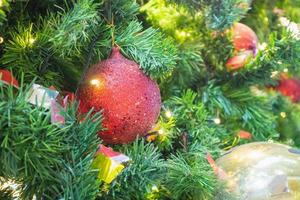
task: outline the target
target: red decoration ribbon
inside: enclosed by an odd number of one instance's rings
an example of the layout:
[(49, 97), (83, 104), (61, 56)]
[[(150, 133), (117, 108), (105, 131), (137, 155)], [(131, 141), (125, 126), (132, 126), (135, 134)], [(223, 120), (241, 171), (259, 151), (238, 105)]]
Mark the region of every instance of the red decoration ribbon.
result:
[(15, 87), (15, 88), (19, 88), (19, 86), (18, 82), (12, 75), (10, 71), (2, 69), (0, 69), (0, 81), (1, 81), (9, 85), (11, 85)]

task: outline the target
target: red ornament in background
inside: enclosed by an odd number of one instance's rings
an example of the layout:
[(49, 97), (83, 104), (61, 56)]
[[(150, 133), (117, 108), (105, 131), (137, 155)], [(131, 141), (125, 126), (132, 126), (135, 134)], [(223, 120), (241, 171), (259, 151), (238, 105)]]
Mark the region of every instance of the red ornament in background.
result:
[(120, 53), (119, 48), (113, 48), (111, 56), (106, 60), (102, 61), (90, 68), (85, 76), (83, 81), (78, 90), (77, 97), (80, 102), (79, 108), (82, 113), (86, 113), (93, 107), (95, 112), (103, 109), (103, 117), (104, 115), (103, 125), (107, 130), (99, 132), (99, 136), (103, 139), (105, 143), (112, 144), (118, 144), (131, 142), (139, 135), (144, 136), (154, 125), (160, 113), (161, 101), (160, 91), (157, 84), (143, 73), (140, 69), (138, 64), (132, 61), (127, 59)]
[(227, 69), (232, 70), (236, 70), (242, 67), (247, 63), (253, 58), (253, 52), (248, 50), (249, 51), (245, 51), (241, 52), (229, 59), (228, 60), (226, 64)]
[(258, 42), (258, 39), (255, 32), (249, 27), (241, 23), (236, 23), (233, 27), (233, 43), (235, 50), (240, 51), (248, 50), (252, 50), (255, 55), (257, 51)]
[(250, 132), (243, 130), (239, 130), (238, 133), (238, 135), (240, 138), (249, 140), (253, 138), (252, 134)]
[(291, 101), (295, 103), (296, 103), (300, 102), (300, 80), (295, 78), (290, 78), (282, 77), (280, 81), (279, 80), (279, 84), (275, 89), (281, 93), (282, 95), (290, 97)]
[(0, 81), (6, 82), (5, 83), (13, 86), (17, 88), (19, 88), (19, 86), (18, 82), (12, 75), (10, 71), (6, 70), (0, 69)]
[(226, 66), (228, 70), (235, 70), (243, 67), (248, 63), (251, 58), (255, 57), (257, 53), (258, 43), (258, 38), (253, 30), (247, 26), (241, 23), (236, 23), (233, 27), (231, 32), (232, 34), (233, 45), (235, 50), (234, 55), (234, 56), (227, 61)]

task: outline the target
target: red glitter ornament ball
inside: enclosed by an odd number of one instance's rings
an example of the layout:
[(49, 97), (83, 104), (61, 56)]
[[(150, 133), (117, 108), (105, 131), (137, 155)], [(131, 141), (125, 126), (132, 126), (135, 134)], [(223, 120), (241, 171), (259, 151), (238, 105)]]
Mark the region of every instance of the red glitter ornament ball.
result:
[(96, 111), (103, 110), (104, 119), (102, 124), (107, 130), (99, 132), (99, 135), (105, 143), (112, 144), (119, 144), (128, 143), (134, 140), (138, 135), (145, 136), (149, 130), (151, 130), (159, 115), (161, 104), (161, 98), (158, 85), (141, 71), (138, 64), (133, 61), (126, 59), (120, 52), (118, 47), (113, 48), (111, 56), (107, 59), (98, 63), (89, 69), (84, 78), (78, 90), (77, 96), (80, 103), (79, 109), (81, 113), (86, 113), (92, 108)]
[(253, 30), (247, 26), (241, 23), (236, 23), (233, 27), (231, 32), (232, 34), (233, 45), (235, 50), (234, 55), (234, 56), (227, 61), (226, 65), (227, 69), (231, 70), (235, 70), (241, 68), (247, 64), (251, 58), (255, 57), (257, 53), (258, 47), (258, 38)]
[(300, 81), (299, 79), (291, 78), (283, 78), (279, 81), (279, 85), (276, 88), (276, 90), (280, 92), (281, 94), (285, 96), (290, 97), (291, 101), (295, 103), (296, 103), (300, 102)]

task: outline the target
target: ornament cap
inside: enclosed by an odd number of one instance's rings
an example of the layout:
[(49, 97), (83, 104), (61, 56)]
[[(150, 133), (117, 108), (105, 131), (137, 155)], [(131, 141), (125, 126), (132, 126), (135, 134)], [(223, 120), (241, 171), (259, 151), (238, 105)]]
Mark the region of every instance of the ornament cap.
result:
[(114, 46), (112, 49), (111, 53), (110, 58), (122, 57), (122, 55), (120, 51), (120, 47), (118, 46)]

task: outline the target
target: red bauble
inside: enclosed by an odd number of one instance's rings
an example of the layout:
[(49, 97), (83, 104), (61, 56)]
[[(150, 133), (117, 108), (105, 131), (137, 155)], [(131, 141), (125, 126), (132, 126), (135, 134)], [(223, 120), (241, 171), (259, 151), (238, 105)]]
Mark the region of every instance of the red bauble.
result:
[(241, 23), (237, 23), (233, 26), (231, 34), (232, 32), (232, 36), (233, 44), (235, 50), (234, 57), (230, 58), (227, 62), (226, 65), (227, 69), (231, 70), (235, 70), (241, 68), (246, 65), (249, 61), (249, 58), (254, 57), (256, 56), (257, 52), (258, 43), (258, 39), (255, 33), (252, 29), (245, 25)]
[(114, 48), (110, 57), (106, 60), (100, 62), (89, 69), (85, 76), (83, 81), (78, 90), (77, 96), (80, 103), (80, 110), (83, 114), (87, 112), (93, 107), (95, 112), (103, 109), (103, 113), (104, 119), (102, 124), (107, 130), (99, 132), (99, 135), (105, 143), (112, 144), (119, 144), (131, 142), (139, 135), (144, 136), (154, 125), (160, 113), (161, 101), (160, 91), (157, 84), (143, 73), (140, 69), (138, 64), (132, 61), (127, 59), (119, 52), (119, 48)]
[(282, 95), (290, 97), (291, 101), (295, 103), (296, 103), (300, 102), (300, 80), (294, 78), (286, 79), (288, 78), (283, 78), (279, 81), (279, 84), (276, 88), (276, 90), (280, 92)]

